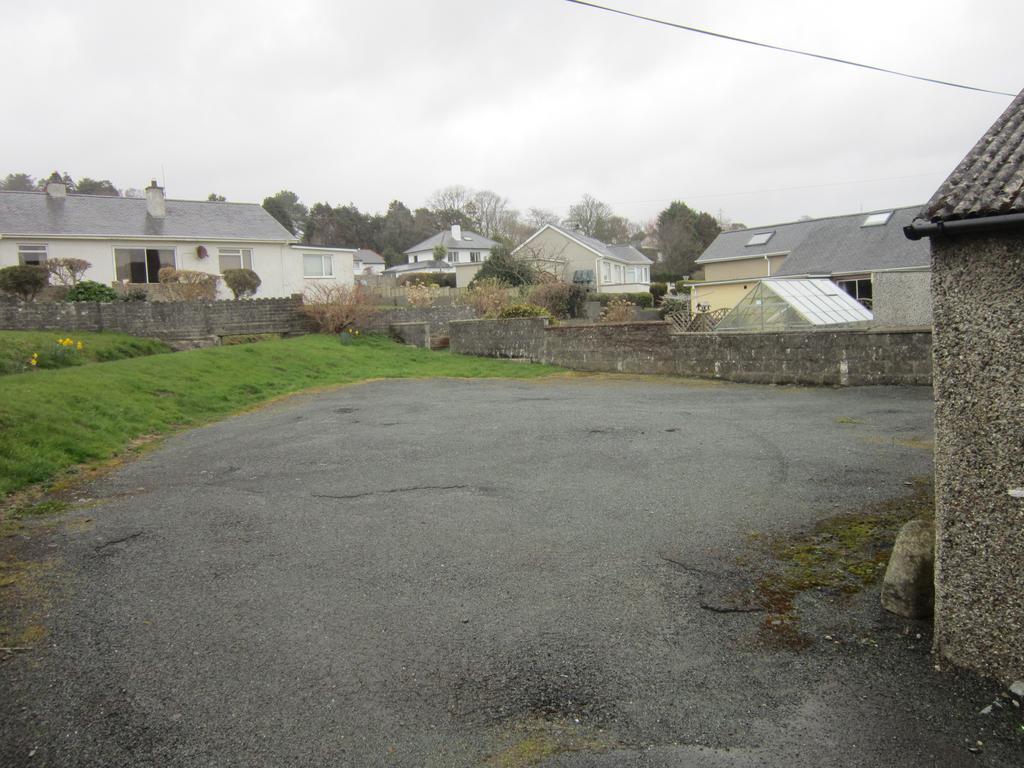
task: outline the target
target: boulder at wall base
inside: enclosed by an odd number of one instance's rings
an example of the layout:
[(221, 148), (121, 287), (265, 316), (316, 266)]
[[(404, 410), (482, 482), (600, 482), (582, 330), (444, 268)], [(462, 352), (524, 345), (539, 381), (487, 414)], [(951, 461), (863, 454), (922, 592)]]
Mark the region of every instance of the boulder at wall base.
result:
[(932, 617), (934, 609), (934, 567), (935, 531), (933, 523), (921, 520), (913, 520), (903, 525), (897, 537), (884, 578), (881, 595), (881, 602), (884, 609), (898, 615), (910, 618), (919, 619)]

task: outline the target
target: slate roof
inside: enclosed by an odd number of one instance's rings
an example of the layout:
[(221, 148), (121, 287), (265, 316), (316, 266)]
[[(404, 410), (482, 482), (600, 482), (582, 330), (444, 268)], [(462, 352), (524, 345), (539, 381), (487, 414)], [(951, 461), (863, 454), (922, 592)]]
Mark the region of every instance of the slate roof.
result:
[(359, 261), (365, 264), (385, 264), (384, 258), (379, 254), (372, 250), (364, 249), (358, 249), (354, 255), (354, 260)]
[(52, 236), (159, 237), (189, 239), (253, 240), (260, 241), (294, 241), (294, 237), (258, 204), (200, 201), (166, 200), (166, 218), (159, 219), (148, 216), (146, 199), (70, 194), (61, 199), (52, 198), (44, 192), (13, 192), (1, 191), (0, 196), (0, 235)]
[(431, 250), (438, 245), (442, 245), (447, 249), (457, 248), (462, 249), (491, 249), (498, 243), (476, 233), (466, 230), (462, 230), (462, 240), (454, 240), (449, 229), (434, 235), (408, 249), (404, 253), (408, 254)]
[(934, 222), (940, 222), (1024, 212), (1024, 92), (1022, 90), (945, 181), (920, 213), (919, 217)]
[(610, 245), (571, 229), (557, 225), (551, 224), (550, 227), (583, 243), (588, 247), (609, 258), (628, 263), (646, 265), (653, 264), (653, 261), (631, 245)]
[[(773, 276), (826, 275), (930, 266), (930, 251), (927, 243), (911, 241), (904, 236), (902, 229), (921, 208), (913, 206), (894, 209), (892, 215), (884, 225), (863, 227), (865, 219), (876, 211), (824, 218), (721, 233), (697, 261), (698, 265), (716, 261), (770, 254), (786, 253), (786, 258)], [(766, 244), (752, 246), (745, 245), (755, 234), (776, 232)]]

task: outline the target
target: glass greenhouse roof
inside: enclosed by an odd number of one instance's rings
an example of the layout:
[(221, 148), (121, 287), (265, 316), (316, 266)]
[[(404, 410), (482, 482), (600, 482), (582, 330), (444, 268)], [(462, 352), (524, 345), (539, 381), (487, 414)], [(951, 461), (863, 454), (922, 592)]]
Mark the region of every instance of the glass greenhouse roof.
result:
[(759, 282), (716, 326), (716, 331), (778, 331), (854, 325), (874, 320), (872, 313), (829, 279), (766, 279)]

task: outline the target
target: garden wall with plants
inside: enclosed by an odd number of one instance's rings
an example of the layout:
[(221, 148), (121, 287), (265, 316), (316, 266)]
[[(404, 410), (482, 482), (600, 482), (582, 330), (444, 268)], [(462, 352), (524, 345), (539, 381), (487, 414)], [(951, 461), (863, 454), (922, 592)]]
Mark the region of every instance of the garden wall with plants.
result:
[(544, 317), (501, 320), (456, 321), (450, 324), (450, 349), (457, 354), (526, 359), (577, 370), (676, 375), (754, 383), (829, 385), (870, 385), (874, 384), (931, 385), (931, 333), (926, 330), (888, 331), (819, 331), (757, 334), (671, 333), (669, 323), (659, 322), (550, 326)]
[(300, 311), (301, 301), (292, 298), (243, 300), (162, 302), (131, 301), (125, 302), (26, 302), (0, 298), (0, 328), (7, 330), (54, 330), (66, 332), (97, 331), (111, 331), (166, 340), (186, 340), (249, 334), (283, 334), (306, 332), (309, 328), (309, 321)]

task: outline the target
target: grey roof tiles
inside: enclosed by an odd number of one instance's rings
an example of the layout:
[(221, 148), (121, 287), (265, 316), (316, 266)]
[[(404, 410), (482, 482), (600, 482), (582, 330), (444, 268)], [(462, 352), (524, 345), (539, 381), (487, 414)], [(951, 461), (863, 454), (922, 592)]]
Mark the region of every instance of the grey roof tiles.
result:
[(568, 228), (553, 224), (549, 227), (581, 242), (591, 249), (610, 258), (629, 263), (645, 265), (652, 264), (652, 260), (643, 254), (631, 245), (611, 245)]
[(457, 240), (453, 238), (450, 230), (445, 230), (434, 235), (408, 249), (404, 253), (408, 254), (429, 250), (441, 244), (447, 249), (459, 248), (464, 249), (489, 249), (496, 245), (496, 242), (476, 233), (466, 230), (461, 230), (462, 240)]
[(919, 217), (934, 222), (940, 222), (1024, 212), (1024, 90), (1012, 102), (944, 182), (920, 213)]
[(53, 236), (86, 236), (138, 238), (152, 237), (193, 239), (245, 240), (286, 242), (296, 239), (258, 204), (175, 200), (167, 199), (165, 218), (155, 218), (148, 215), (146, 199), (69, 194), (66, 198), (55, 199), (43, 192), (4, 192), (0, 193), (0, 235)]

